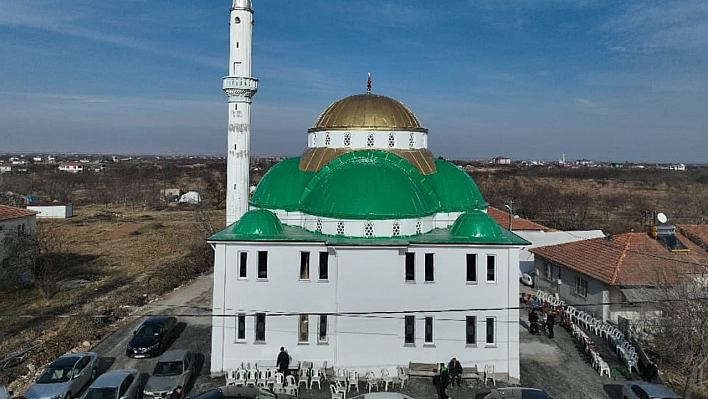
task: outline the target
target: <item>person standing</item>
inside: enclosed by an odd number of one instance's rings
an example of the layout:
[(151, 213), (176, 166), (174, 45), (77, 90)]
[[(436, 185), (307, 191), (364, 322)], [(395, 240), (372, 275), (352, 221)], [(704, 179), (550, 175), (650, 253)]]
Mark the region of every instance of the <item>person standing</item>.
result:
[(440, 363), (440, 372), (439, 395), (439, 399), (450, 399), (446, 392), (446, 389), (449, 384), (450, 380), (449, 370), (447, 368), (444, 363)]
[(178, 385), (173, 391), (171, 395), (170, 394), (170, 399), (182, 399), (183, 394), (183, 390), (181, 385)]
[(539, 327), (538, 325), (539, 321), (539, 317), (537, 313), (536, 313), (534, 309), (531, 309), (529, 315), (529, 330), (532, 335), (536, 335), (539, 334)]
[(643, 379), (648, 382), (653, 383), (658, 377), (658, 368), (656, 364), (652, 361), (650, 360), (646, 368), (646, 371)]
[(287, 352), (284, 347), (280, 347), (280, 352), (277, 357), (276, 364), (277, 369), (278, 368), (279, 372), (284, 373), (282, 374), (287, 375), (289, 367), (290, 358), (288, 353)]
[(460, 362), (456, 358), (452, 358), (448, 365), (448, 368), (452, 385), (453, 387), (457, 381), (457, 387), (461, 387), (461, 377), (463, 370)]
[(553, 339), (554, 337), (555, 314), (555, 313), (552, 311), (548, 313), (547, 318), (547, 325), (549, 336), (549, 338)]

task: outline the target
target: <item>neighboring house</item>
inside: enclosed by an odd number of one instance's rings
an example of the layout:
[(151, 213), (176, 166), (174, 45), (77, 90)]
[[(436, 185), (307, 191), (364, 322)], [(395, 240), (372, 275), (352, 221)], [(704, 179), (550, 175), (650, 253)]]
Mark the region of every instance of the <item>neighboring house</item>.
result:
[(631, 320), (660, 315), (657, 307), (647, 301), (663, 297), (665, 287), (689, 282), (698, 275), (702, 275), (708, 262), (708, 254), (680, 232), (672, 234), (671, 226), (667, 226), (657, 239), (646, 233), (629, 233), (530, 249), (535, 255), (536, 268), (540, 274), (537, 278), (537, 286), (545, 291), (558, 293), (561, 299), (572, 305), (581, 305), (583, 309), (602, 319), (617, 323), (620, 317)]
[(705, 250), (708, 251), (708, 225), (677, 225), (678, 230), (684, 235), (690, 239), (691, 241)]
[(85, 171), (84, 170), (85, 166), (83, 163), (77, 162), (65, 162), (60, 164), (61, 165), (57, 168), (61, 171), (73, 173), (77, 173)]
[(160, 190), (161, 199), (162, 201), (173, 202), (177, 202), (184, 193), (185, 192), (181, 189), (177, 188), (167, 188), (169, 189), (164, 189)]
[(13, 170), (13, 165), (10, 163), (0, 163), (0, 173), (11, 173)]
[(32, 202), (27, 205), (27, 209), (37, 212), (37, 218), (43, 219), (48, 218), (58, 218), (60, 219), (73, 217), (73, 204), (69, 202)]
[(510, 225), (509, 213), (489, 206), (487, 213), (496, 220), (499, 225), (513, 231), (513, 233), (530, 242), (532, 244), (521, 248), (519, 265), (521, 273), (534, 274), (538, 277), (538, 273), (535, 269), (534, 256), (530, 249), (537, 247), (559, 244), (587, 239), (604, 237), (606, 235), (600, 230), (560, 231), (542, 225), (523, 218), (515, 216)]
[(0, 205), (0, 269), (5, 265), (13, 251), (17, 243), (17, 239), (27, 236), (33, 236), (36, 232), (36, 225), (37, 227), (36, 216), (37, 212), (15, 207)]

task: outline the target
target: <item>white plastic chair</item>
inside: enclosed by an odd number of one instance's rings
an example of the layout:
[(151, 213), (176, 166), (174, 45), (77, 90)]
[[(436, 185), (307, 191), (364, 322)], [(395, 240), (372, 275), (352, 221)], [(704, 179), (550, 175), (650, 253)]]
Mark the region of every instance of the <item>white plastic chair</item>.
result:
[(258, 377), (256, 385), (259, 387), (264, 387), (264, 388), (268, 387), (267, 384), (268, 377), (267, 372), (265, 369), (262, 369), (258, 370)]
[(330, 384), (330, 388), (331, 396), (332, 399), (345, 399), (345, 393), (337, 390), (337, 389), (334, 384)]
[(486, 384), (488, 380), (492, 381), (493, 385), (496, 385), (495, 372), (495, 370), (494, 365), (490, 364), (486, 364), (484, 368), (484, 384)]
[(378, 386), (379, 381), (376, 377), (373, 371), (367, 371), (365, 377), (366, 379), (367, 389), (370, 394), (372, 388), (375, 388), (378, 392), (379, 388), (379, 384)]
[(346, 369), (340, 369), (342, 368), (336, 370), (335, 383), (339, 385), (346, 385), (347, 383), (347, 378), (348, 374)]
[(284, 393), (285, 379), (285, 378), (284, 374), (280, 372), (276, 372), (273, 377), (274, 377), (273, 390), (276, 393)]
[(400, 381), (400, 385), (402, 390), (405, 386), (405, 383), (408, 381), (409, 377), (408, 373), (405, 370), (403, 366), (397, 366), (397, 375)]
[(249, 369), (247, 372), (246, 386), (255, 386), (257, 385), (258, 375), (258, 370), (256, 369)]
[(384, 384), (384, 390), (388, 392), (389, 384), (393, 384), (393, 379), (388, 370), (389, 369), (383, 368), (381, 371), (381, 380)]
[(321, 384), (322, 376), (320, 372), (320, 369), (316, 368), (313, 368), (310, 373), (310, 382), (309, 389), (312, 390), (313, 386), (315, 383), (318, 385), (318, 389), (321, 389)]
[(298, 387), (304, 384), (307, 389), (309, 385), (310, 371), (310, 369), (306, 368), (302, 367), (304, 368), (300, 368), (298, 375)]
[(275, 378), (274, 373), (275, 375), (275, 370), (268, 368), (264, 371), (266, 371), (266, 383), (267, 387), (272, 388), (275, 382)]
[(236, 385), (236, 372), (233, 370), (227, 370), (225, 375), (226, 383), (227, 386), (231, 386)]
[(355, 387), (357, 392), (359, 392), (359, 376), (358, 372), (354, 371), (350, 371), (348, 377), (348, 384), (347, 391), (349, 391), (353, 385), (354, 388)]
[(234, 385), (237, 386), (245, 386), (246, 384), (247, 377), (247, 373), (245, 369), (239, 369), (235, 371), (235, 376)]
[(289, 395), (296, 396), (298, 396), (299, 391), (297, 382), (294, 376), (292, 375), (289, 375), (285, 376), (285, 393)]

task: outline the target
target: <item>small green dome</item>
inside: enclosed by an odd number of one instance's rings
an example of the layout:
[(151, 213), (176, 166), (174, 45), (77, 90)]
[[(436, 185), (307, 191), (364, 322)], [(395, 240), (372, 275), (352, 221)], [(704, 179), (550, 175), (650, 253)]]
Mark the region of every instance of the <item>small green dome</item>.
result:
[(299, 199), (304, 189), (308, 183), (314, 176), (316, 172), (304, 172), (299, 169), (300, 157), (295, 157), (281, 161), (270, 169), (263, 177), (257, 187), (250, 201), (251, 205), (259, 208), (278, 209), (290, 212), (299, 210)]
[(502, 229), (492, 217), (481, 211), (471, 211), (460, 215), (452, 226), (450, 231), (453, 236), (464, 237), (487, 238), (501, 238), (504, 234)]
[(426, 178), (434, 188), (441, 204), (441, 211), (446, 212), (460, 212), (469, 211), (477, 209), (484, 210), (490, 205), (484, 199), (479, 189), (473, 179), (463, 170), (454, 164), (445, 160), (439, 159), (435, 159), (436, 173), (426, 176)]
[(258, 236), (279, 234), (283, 231), (283, 227), (277, 216), (271, 211), (263, 209), (257, 209), (255, 210), (251, 210), (244, 214), (239, 221), (232, 225), (230, 233), (236, 235), (260, 235)]
[(301, 210), (312, 215), (335, 218), (362, 220), (401, 219), (428, 216), (438, 211), (440, 204), (434, 190), (419, 171), (407, 161), (390, 152), (365, 150), (348, 153), (332, 161), (316, 174), (305, 189), (300, 200)]

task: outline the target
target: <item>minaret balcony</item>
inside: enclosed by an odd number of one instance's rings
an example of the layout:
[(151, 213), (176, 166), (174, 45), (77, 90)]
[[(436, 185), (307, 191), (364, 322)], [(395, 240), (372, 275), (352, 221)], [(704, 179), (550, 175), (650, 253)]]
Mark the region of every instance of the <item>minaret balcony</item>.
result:
[(223, 82), (223, 91), (230, 97), (242, 97), (251, 98), (258, 91), (258, 79), (249, 77), (224, 77)]

